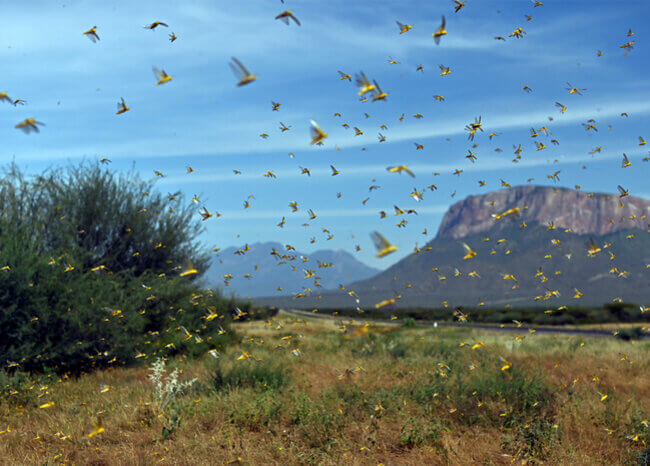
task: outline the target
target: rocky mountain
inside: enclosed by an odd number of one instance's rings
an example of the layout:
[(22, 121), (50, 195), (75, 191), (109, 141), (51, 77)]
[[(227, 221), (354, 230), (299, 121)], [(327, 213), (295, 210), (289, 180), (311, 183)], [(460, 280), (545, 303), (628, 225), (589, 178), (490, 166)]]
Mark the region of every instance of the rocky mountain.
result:
[[(351, 283), (345, 291), (330, 291), (297, 299), (277, 300), (266, 304), (311, 308), (316, 307), (371, 307), (384, 300), (396, 299), (389, 307), (423, 307), (427, 308), (447, 306), (488, 307), (538, 307), (547, 309), (567, 305), (601, 306), (614, 301), (623, 301), (650, 304), (650, 228), (648, 224), (650, 202), (639, 198), (609, 194), (593, 194), (567, 189), (533, 186), (524, 186), (470, 197), (452, 206), (443, 218), (436, 239), (372, 278)], [(468, 245), (477, 254), (469, 259), (463, 243)]]
[[(305, 287), (315, 288), (314, 281), (320, 283), (323, 289), (333, 288), (376, 275), (380, 270), (365, 265), (345, 251), (320, 250), (310, 254), (302, 253), (275, 242), (267, 242), (238, 247), (230, 247), (218, 252), (204, 277), (208, 284), (221, 286), (227, 292), (231, 291), (242, 297), (272, 296), (299, 292)], [(313, 276), (305, 279), (312, 272)]]
[[(552, 221), (556, 228), (568, 229), (577, 234), (603, 235), (632, 228), (645, 229), (650, 221), (650, 201), (630, 196), (623, 199), (623, 206), (620, 205), (621, 199), (618, 194), (590, 193), (564, 188), (554, 188), (538, 186), (518, 186), (481, 195), (471, 196), (451, 206), (445, 215), (440, 225), (437, 237), (458, 239), (474, 233), (489, 231), (495, 232), (510, 225), (513, 218), (531, 224), (549, 225)], [(514, 208), (518, 208), (520, 214), (495, 220), (494, 216)]]

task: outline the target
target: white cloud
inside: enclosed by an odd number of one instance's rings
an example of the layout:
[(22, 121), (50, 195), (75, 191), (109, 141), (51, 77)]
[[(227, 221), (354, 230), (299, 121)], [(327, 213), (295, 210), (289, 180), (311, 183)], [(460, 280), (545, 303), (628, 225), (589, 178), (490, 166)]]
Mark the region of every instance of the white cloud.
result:
[[(583, 153), (576, 153), (554, 157), (551, 161), (542, 155), (525, 157), (520, 161), (514, 164), (510, 159), (486, 160), (479, 159), (477, 163), (469, 165), (462, 164), (463, 173), (476, 172), (485, 172), (501, 170), (518, 170), (545, 166), (554, 167), (581, 162), (598, 163), (604, 161), (622, 159), (621, 153), (626, 153), (630, 157), (644, 155), (645, 151), (638, 147), (628, 146), (611, 149), (607, 154), (597, 154), (590, 158), (589, 154)], [(158, 184), (192, 184), (200, 182), (226, 182), (261, 181), (272, 183), (288, 178), (292, 179), (306, 177), (298, 168), (272, 171), (277, 176), (276, 180), (264, 178), (261, 169), (254, 172), (247, 171), (237, 176), (230, 171), (221, 173), (199, 174), (193, 174), (189, 175), (176, 172), (160, 180)], [(386, 171), (387, 165), (373, 163), (364, 165), (352, 165), (348, 166), (337, 164), (337, 169), (341, 176), (352, 177), (375, 176), (382, 175), (408, 179), (408, 175), (390, 174)], [(417, 175), (429, 175), (436, 172), (442, 175), (448, 175), (461, 166), (461, 162), (450, 164), (428, 164), (416, 163), (407, 165), (416, 175), (415, 182), (419, 179)], [(331, 170), (327, 168), (315, 168), (310, 170), (312, 179), (315, 181), (322, 177), (328, 182), (331, 178)]]
[[(279, 222), (283, 216), (289, 220), (296, 216), (306, 221), (307, 210), (300, 210), (295, 213), (288, 213), (288, 209), (280, 210), (268, 210), (258, 211), (253, 208), (249, 210), (225, 211), (219, 211), (223, 216), (215, 221), (244, 220), (277, 219)], [(378, 217), (378, 210), (370, 208), (364, 209), (355, 208), (357, 209), (313, 209), (318, 217), (328, 218), (333, 217), (337, 218), (348, 217)], [(447, 211), (448, 205), (435, 205), (419, 207), (415, 206), (415, 210), (420, 214), (441, 214)]]
[[(181, 138), (153, 136), (158, 132), (154, 126), (142, 130), (147, 136), (137, 136), (124, 140), (118, 139), (106, 141), (99, 146), (95, 143), (83, 142), (71, 148), (67, 139), (62, 140), (59, 147), (51, 143), (35, 152), (22, 155), (20, 160), (27, 161), (66, 159), (108, 153), (112, 159), (129, 158), (163, 158), (184, 156), (188, 158), (222, 156), (238, 156), (242, 154), (258, 154), (297, 151), (331, 151), (335, 145), (347, 149), (378, 144), (374, 133), (371, 140), (354, 137), (348, 132), (341, 136), (331, 136), (323, 148), (309, 146), (309, 115), (296, 111), (273, 115), (274, 121), (267, 118), (245, 119), (245, 109), (240, 109), (225, 119), (215, 114), (196, 117), (169, 117), (178, 120), (179, 130), (185, 136)], [(633, 100), (611, 96), (604, 100), (599, 100), (589, 105), (574, 105), (570, 104), (566, 114), (557, 116), (551, 124), (551, 128), (578, 124), (590, 118), (609, 118), (619, 116), (622, 111), (638, 117), (650, 114), (650, 99), (642, 98)], [(388, 138), (382, 147), (409, 141), (425, 142), (430, 139), (449, 137), (463, 134), (469, 118), (458, 118), (441, 122), (413, 122), (406, 126), (393, 126), (387, 134)], [(548, 115), (553, 111), (530, 111), (505, 115), (483, 120), (486, 131), (500, 131), (549, 124)], [(276, 121), (297, 122), (288, 133), (278, 134)], [(0, 124), (13, 125), (20, 119), (16, 116), (4, 115), (0, 120)], [(73, 129), (60, 122), (56, 130), (65, 133)], [(266, 140), (259, 138), (259, 134), (265, 130), (272, 136)], [(213, 180), (227, 180), (227, 175), (214, 175)], [(467, 170), (482, 170), (482, 164)], [(239, 135), (235, 139), (228, 135)], [(394, 163), (403, 163), (397, 159)], [(439, 169), (448, 169), (447, 165)], [(291, 176), (288, 172), (282, 176)], [(214, 124), (218, 118), (220, 123)]]

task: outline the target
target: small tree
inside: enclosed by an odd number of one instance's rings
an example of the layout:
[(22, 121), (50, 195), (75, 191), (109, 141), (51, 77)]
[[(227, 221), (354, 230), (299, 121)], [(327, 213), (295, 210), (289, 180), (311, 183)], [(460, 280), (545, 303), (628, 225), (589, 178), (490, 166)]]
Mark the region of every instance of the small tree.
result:
[[(0, 182), (0, 296), (0, 361), (11, 361), (11, 366), (31, 370), (51, 369), (74, 373), (117, 364), (128, 364), (188, 349), (205, 351), (216, 344), (200, 336), (227, 325), (226, 318), (207, 322), (202, 319), (209, 306), (222, 316), (228, 314), (229, 303), (216, 293), (200, 290), (192, 277), (180, 277), (178, 269), (191, 260), (199, 271), (205, 268), (209, 253), (199, 243), (196, 237), (203, 229), (191, 205), (183, 205), (182, 195), (165, 196), (153, 191), (153, 181), (140, 181), (136, 174), (114, 174), (98, 164), (83, 163), (64, 170), (50, 170), (40, 176), (26, 177), (12, 164)], [(191, 339), (179, 331), (180, 325), (196, 337)]]
[(156, 273), (167, 273), (172, 267), (190, 260), (201, 270), (207, 263), (208, 255), (197, 239), (204, 229), (192, 205), (184, 202), (184, 197), (181, 193), (165, 196), (154, 190), (155, 180), (142, 181), (134, 170), (125, 174), (114, 173), (97, 163), (88, 162), (65, 169), (51, 170), (34, 178), (29, 188), (38, 204), (31, 213), (35, 220), (42, 222), (45, 247), (50, 250), (63, 250), (81, 258), (85, 267), (105, 266), (113, 272), (128, 270), (137, 277), (146, 271)]

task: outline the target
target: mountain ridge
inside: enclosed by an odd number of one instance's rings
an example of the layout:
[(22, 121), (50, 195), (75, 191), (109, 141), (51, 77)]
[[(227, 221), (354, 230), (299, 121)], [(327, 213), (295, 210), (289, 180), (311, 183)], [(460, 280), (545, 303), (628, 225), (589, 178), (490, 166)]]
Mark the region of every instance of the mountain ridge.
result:
[[(443, 218), (437, 235), (433, 240), (373, 277), (351, 283), (343, 290), (329, 290), (304, 294), (299, 299), (265, 300), (269, 304), (308, 308), (319, 307), (370, 307), (388, 299), (391, 307), (488, 306), (558, 307), (569, 304), (599, 306), (616, 300), (650, 304), (650, 227), (647, 223), (650, 201), (639, 198), (600, 193), (594, 194), (563, 188), (524, 186), (469, 197), (451, 206)], [(467, 243), (476, 253), (475, 257), (466, 260), (463, 243)], [(516, 208), (520, 210), (499, 218), (493, 217)], [(599, 221), (606, 222), (606, 227), (599, 227)]]
[[(601, 235), (631, 228), (645, 228), (647, 221), (641, 217), (650, 215), (650, 201), (629, 195), (624, 198), (624, 206), (619, 208), (621, 199), (618, 195), (603, 193), (590, 193), (568, 188), (559, 188), (535, 185), (526, 185), (508, 188), (479, 195), (472, 195), (450, 206), (440, 224), (436, 237), (449, 237), (457, 239), (472, 233), (494, 229), (499, 224), (510, 225), (516, 217), (519, 221), (534, 222), (547, 225), (552, 221), (556, 228), (568, 228), (577, 234), (588, 234)], [(494, 215), (502, 214), (510, 209), (519, 209), (519, 215), (511, 214), (495, 221)], [(572, 209), (563, 209), (563, 205), (572, 205)]]
[[(332, 288), (378, 274), (380, 270), (369, 266), (358, 260), (351, 254), (343, 250), (320, 249), (311, 253), (303, 253), (279, 242), (267, 241), (236, 247), (232, 246), (219, 251), (213, 259), (204, 279), (211, 285), (225, 286), (225, 291), (231, 291), (243, 297), (252, 297), (276, 295), (282, 292), (296, 293), (305, 287), (318, 288), (314, 283), (318, 282), (322, 288)], [(233, 277), (224, 280), (224, 275)], [(308, 281), (305, 277), (313, 273)]]

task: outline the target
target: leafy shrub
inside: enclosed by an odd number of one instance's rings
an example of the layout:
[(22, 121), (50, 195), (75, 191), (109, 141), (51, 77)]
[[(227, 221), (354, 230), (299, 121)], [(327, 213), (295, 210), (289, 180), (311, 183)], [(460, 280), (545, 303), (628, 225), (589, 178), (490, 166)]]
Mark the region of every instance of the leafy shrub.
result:
[[(270, 319), (278, 314), (278, 309), (274, 307), (266, 308), (268, 307), (260, 307), (254, 306), (250, 303), (241, 303), (237, 306), (246, 313), (242, 316), (235, 319), (239, 322), (242, 322), (254, 320), (266, 320)], [(232, 307), (234, 308), (235, 305), (234, 300)]]
[(413, 317), (405, 317), (402, 322), (402, 326), (405, 328), (414, 328), (418, 327), (418, 325), (416, 321)]
[(17, 372), (11, 373), (4, 371), (0, 371), (0, 400), (15, 405), (26, 405), (34, 402), (36, 395), (33, 390), (33, 386), (27, 374), (23, 372)]
[[(218, 344), (213, 337), (220, 326), (227, 327), (234, 302), (223, 299), (217, 292), (200, 290), (192, 276), (180, 277), (178, 271), (191, 260), (200, 272), (208, 260), (208, 252), (195, 240), (202, 227), (191, 207), (184, 207), (181, 195), (164, 196), (153, 191), (153, 182), (140, 180), (135, 174), (117, 175), (95, 164), (84, 163), (66, 170), (53, 170), (28, 179), (12, 165), (0, 182), (0, 313), (3, 337), (0, 341), (0, 360), (16, 362), (22, 370), (68, 372), (75, 374), (101, 367), (129, 364), (177, 352), (180, 335), (185, 350), (194, 342), (194, 349), (206, 350)], [(208, 306), (221, 316), (209, 322), (204, 319)]]
[[(208, 252), (200, 246), (197, 238), (204, 228), (196, 215), (196, 210), (186, 203), (179, 192), (166, 196), (154, 190), (155, 180), (142, 181), (135, 171), (124, 173), (112, 172), (97, 163), (84, 162), (64, 169), (49, 170), (28, 180), (14, 167), (0, 183), (0, 197), (3, 207), (10, 203), (11, 207), (3, 216), (9, 220), (16, 220), (29, 227), (33, 235), (38, 237), (42, 252), (61, 251), (77, 259), (79, 268), (91, 268), (102, 264), (112, 272), (128, 270), (134, 275), (169, 273), (172, 267), (186, 263), (190, 259), (199, 270), (204, 270), (208, 260)], [(14, 206), (14, 201), (22, 201), (22, 205)]]
[(628, 328), (619, 330), (615, 335), (617, 339), (618, 338), (625, 341), (636, 340), (643, 338), (647, 334), (645, 330), (641, 327), (634, 327), (632, 328)]

